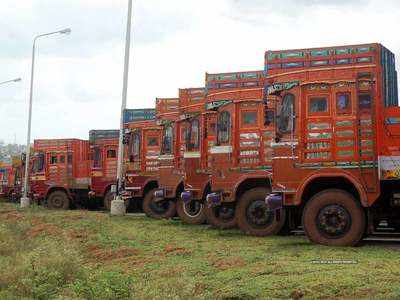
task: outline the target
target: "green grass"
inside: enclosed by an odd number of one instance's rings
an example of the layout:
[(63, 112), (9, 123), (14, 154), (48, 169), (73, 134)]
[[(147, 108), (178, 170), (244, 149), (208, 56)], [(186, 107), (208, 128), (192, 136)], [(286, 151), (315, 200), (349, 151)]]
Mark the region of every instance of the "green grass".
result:
[[(379, 244), (353, 248), (334, 248), (310, 244), (304, 237), (294, 236), (259, 238), (244, 236), (237, 230), (222, 231), (211, 229), (206, 226), (189, 226), (175, 220), (153, 220), (142, 216), (109, 217), (106, 213), (81, 211), (51, 211), (36, 207), (23, 211), (12, 205), (0, 203), (0, 299), (192, 299), (254, 299), (277, 298), (400, 298), (400, 251)], [(352, 260), (354, 264), (315, 264), (313, 260)]]

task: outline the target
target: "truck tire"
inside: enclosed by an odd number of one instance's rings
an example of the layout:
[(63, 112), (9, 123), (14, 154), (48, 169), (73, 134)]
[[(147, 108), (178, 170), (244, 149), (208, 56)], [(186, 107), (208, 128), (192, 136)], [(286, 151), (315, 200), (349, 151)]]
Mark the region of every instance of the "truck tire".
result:
[(144, 198), (143, 203), (143, 210), (147, 216), (157, 219), (168, 219), (174, 217), (176, 213), (176, 203), (173, 201), (169, 200), (165, 200), (161, 202), (155, 202), (154, 195), (154, 191), (155, 193), (156, 189), (151, 189), (153, 190), (148, 191)]
[(8, 200), (8, 202), (12, 203), (16, 203), (17, 201), (16, 197), (13, 195), (13, 191), (14, 192), (12, 189), (11, 192), (10, 190), (7, 196)]
[(221, 229), (228, 229), (235, 228), (237, 225), (235, 214), (235, 209), (236, 203), (227, 203), (225, 202), (218, 206), (214, 207), (209, 207), (206, 203), (205, 207), (206, 219), (209, 224), (213, 227)]
[(314, 243), (330, 246), (354, 246), (362, 239), (366, 226), (366, 219), (364, 210), (357, 202), (351, 194), (345, 191), (337, 189), (330, 189), (320, 192), (311, 198), (304, 209), (302, 218), (303, 226), (306, 236)]
[(177, 213), (182, 222), (188, 224), (196, 224), (194, 225), (203, 224), (206, 220), (205, 207), (205, 203), (195, 200), (191, 201), (190, 203), (186, 204), (184, 202), (181, 198), (179, 198), (176, 203), (176, 207)]
[(61, 191), (54, 191), (48, 196), (47, 203), (47, 207), (51, 209), (62, 209), (66, 210), (70, 208), (70, 201), (67, 194), (65, 192)]
[(111, 207), (111, 201), (114, 199), (115, 193), (111, 192), (112, 191), (107, 191), (105, 195), (104, 196), (103, 202), (104, 208), (108, 211), (110, 211)]
[(269, 210), (265, 202), (265, 198), (270, 191), (269, 189), (260, 187), (258, 188), (254, 188), (245, 192), (240, 198), (236, 210), (236, 217), (239, 229), (243, 231), (246, 234), (254, 236), (266, 236), (278, 234), (284, 226), (286, 218), (285, 210), (281, 209), (278, 213), (277, 211)]

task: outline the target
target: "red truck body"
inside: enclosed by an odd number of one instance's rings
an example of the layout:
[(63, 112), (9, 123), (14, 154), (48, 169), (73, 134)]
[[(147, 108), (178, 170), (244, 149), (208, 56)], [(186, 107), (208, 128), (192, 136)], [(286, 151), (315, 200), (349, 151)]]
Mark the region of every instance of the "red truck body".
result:
[(263, 102), (265, 75), (263, 71), (256, 71), (252, 72), (244, 72), (217, 74), (207, 74), (206, 82), (209, 88), (207, 96), (207, 108), (217, 112), (217, 137), (216, 144), (210, 148), (210, 160), (212, 165), (211, 188), (213, 193), (208, 195), (207, 217), (210, 223), (220, 228), (231, 228), (237, 225), (247, 233), (262, 235), (265, 226), (270, 221), (266, 206), (262, 197), (256, 201), (249, 200), (252, 196), (246, 192), (252, 190), (256, 195), (262, 189), (267, 192), (271, 189), (269, 180), (266, 176), (271, 169), (271, 151), (270, 144), (274, 131), (273, 124), (266, 122)]
[(59, 209), (68, 209), (72, 205), (77, 206), (86, 205), (90, 182), (90, 168), (91, 162), (89, 159), (89, 142), (85, 140), (73, 139), (40, 139), (34, 141), (31, 173), (30, 174), (30, 193), (36, 201), (46, 203), (48, 207)]
[(158, 157), (160, 153), (161, 141), (161, 128), (155, 121), (155, 109), (134, 109), (126, 111), (124, 119), (125, 126), (124, 141), (124, 172), (125, 176), (124, 185), (124, 190), (123, 194), (125, 199), (129, 199), (130, 205), (141, 210), (144, 198), (153, 197), (154, 189), (158, 187), (157, 176), (159, 165)]
[(209, 177), (211, 165), (208, 160), (208, 148), (215, 143), (215, 112), (206, 110), (205, 102), (206, 88), (189, 88), (187, 89), (180, 89), (180, 120), (185, 136), (183, 159), (183, 169), (185, 189), (177, 203), (177, 212), (183, 222), (191, 224), (200, 224), (206, 222), (205, 205), (205, 200), (207, 195), (211, 190)]
[(92, 159), (91, 172), (91, 182), (89, 194), (89, 198), (94, 201), (95, 206), (99, 202), (103, 207), (109, 210), (111, 206), (111, 202), (115, 193), (113, 193), (111, 187), (116, 184), (117, 176), (117, 161), (119, 137), (119, 130), (91, 130), (89, 133), (89, 139), (90, 155)]
[(11, 181), (12, 183), (12, 179), (10, 178), (12, 173), (12, 166), (11, 164), (3, 163), (0, 162), (0, 197), (4, 198), (9, 196)]
[(161, 136), (162, 140), (161, 151), (159, 156), (158, 187), (152, 200), (153, 202), (147, 205), (148, 210), (147, 213), (156, 218), (170, 218), (176, 215), (176, 201), (183, 190), (183, 177), (180, 171), (182, 169), (183, 139), (183, 134), (181, 124), (179, 121), (179, 98), (156, 98), (156, 111), (157, 123), (161, 126), (162, 130)]
[(289, 217), (294, 226), (303, 225), (306, 235), (314, 242), (327, 245), (354, 245), (367, 233), (372, 233), (383, 220), (391, 228), (400, 229), (400, 175), (400, 109), (398, 105), (397, 76), (393, 54), (380, 44), (357, 45), (321, 48), (272, 51), (266, 52), (266, 65), (268, 72), (268, 83), (266, 93), (275, 97), (275, 101), (266, 105), (276, 110), (276, 131), (273, 146), (273, 183), (274, 193), (267, 198), (267, 205)]

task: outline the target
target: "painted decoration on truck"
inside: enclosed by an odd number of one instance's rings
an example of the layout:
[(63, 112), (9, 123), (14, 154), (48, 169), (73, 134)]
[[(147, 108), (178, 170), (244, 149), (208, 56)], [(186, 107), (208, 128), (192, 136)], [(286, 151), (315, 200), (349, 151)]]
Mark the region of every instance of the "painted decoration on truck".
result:
[(156, 113), (155, 109), (126, 109), (124, 112), (123, 119), (124, 123), (136, 122), (140, 121), (153, 120), (156, 118)]
[(289, 90), (297, 86), (299, 86), (300, 82), (298, 81), (293, 81), (291, 82), (275, 83), (267, 87), (267, 94), (270, 95), (274, 94), (281, 91), (288, 90)]
[(379, 172), (379, 176), (380, 180), (391, 180), (400, 179), (400, 156), (379, 156), (378, 163)]

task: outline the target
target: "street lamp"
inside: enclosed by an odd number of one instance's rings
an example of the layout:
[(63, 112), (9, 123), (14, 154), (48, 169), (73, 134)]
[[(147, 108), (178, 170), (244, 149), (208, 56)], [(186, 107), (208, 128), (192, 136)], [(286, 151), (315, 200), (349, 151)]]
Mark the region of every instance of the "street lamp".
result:
[(1, 85), (13, 82), (20, 82), (21, 80), (21, 78), (17, 78), (15, 79), (9, 80), (2, 82), (0, 82), (0, 86)]
[(34, 37), (32, 51), (32, 59), (31, 74), (30, 89), (29, 104), (28, 127), (27, 135), (26, 152), (25, 164), (24, 185), (23, 196), (21, 199), (21, 208), (28, 207), (30, 203), (30, 199), (28, 197), (28, 183), (29, 173), (28, 175), (29, 170), (30, 150), (31, 129), (32, 111), (33, 88), (34, 78), (35, 59), (36, 47), (36, 43), (39, 38), (52, 35), (59, 34), (71, 34), (71, 28), (67, 28), (62, 30), (61, 30), (44, 34), (41, 34)]
[(125, 52), (124, 67), (123, 82), (122, 99), (120, 117), (120, 124), (119, 145), (117, 171), (117, 184), (116, 195), (115, 199), (111, 203), (110, 215), (120, 216), (125, 215), (126, 211), (125, 202), (121, 199), (120, 194), (120, 189), (122, 185), (122, 178), (123, 174), (122, 170), (123, 154), (123, 142), (124, 128), (123, 115), (126, 108), (127, 100), (127, 95), (128, 81), (129, 69), (130, 47), (131, 30), (132, 16), (132, 0), (128, 0), (128, 7), (127, 26), (126, 31)]

